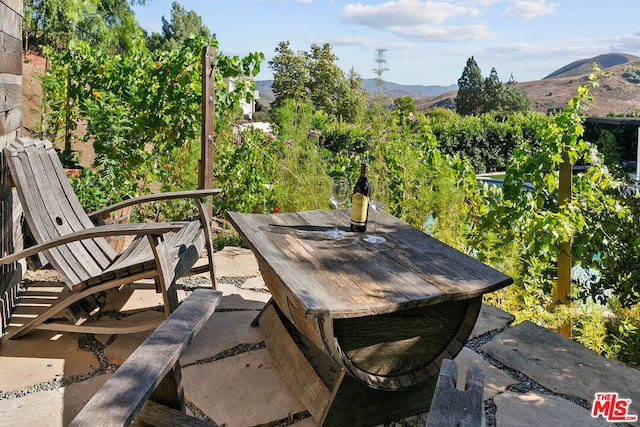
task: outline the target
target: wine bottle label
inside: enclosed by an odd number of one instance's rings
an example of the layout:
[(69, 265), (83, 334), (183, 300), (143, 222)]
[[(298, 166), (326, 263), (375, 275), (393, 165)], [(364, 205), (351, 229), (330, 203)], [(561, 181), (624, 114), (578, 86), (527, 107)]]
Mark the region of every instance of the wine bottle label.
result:
[(357, 225), (361, 226), (365, 225), (367, 217), (368, 199), (369, 198), (359, 193), (354, 193), (352, 197), (352, 207), (351, 222)]

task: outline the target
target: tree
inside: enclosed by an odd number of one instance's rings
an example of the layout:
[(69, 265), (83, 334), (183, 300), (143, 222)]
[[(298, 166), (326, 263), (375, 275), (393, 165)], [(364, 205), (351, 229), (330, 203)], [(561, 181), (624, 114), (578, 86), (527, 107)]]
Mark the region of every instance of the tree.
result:
[(141, 34), (141, 30), (135, 19), (131, 6), (137, 4), (145, 4), (147, 0), (79, 0), (75, 1), (61, 0), (24, 0), (24, 7), (25, 11), (24, 26), (25, 51), (29, 49), (29, 45), (46, 46), (51, 46), (57, 49), (65, 49), (71, 40), (80, 40), (85, 41), (95, 46), (107, 46), (111, 51), (122, 52), (128, 52)]
[(503, 98), (501, 102), (502, 107), (505, 111), (509, 111), (513, 112), (520, 111), (522, 112), (531, 110), (531, 102), (527, 95), (524, 92), (517, 90), (515, 81), (511, 78), (504, 87), (503, 93), (502, 94)]
[(368, 97), (366, 92), (364, 89), (361, 77), (352, 66), (346, 78), (346, 86), (344, 89), (344, 94), (341, 98), (338, 108), (338, 116), (349, 122), (359, 122), (363, 117), (368, 105)]
[(490, 75), (485, 79), (482, 91), (483, 104), (482, 108), (482, 112), (497, 111), (501, 109), (501, 104), (503, 97), (504, 88), (502, 83), (500, 81), (496, 69), (492, 68)]
[(458, 82), (458, 92), (456, 98), (456, 111), (462, 115), (467, 115), (480, 114), (483, 110), (483, 89), (484, 81), (478, 65), (472, 55), (468, 60), (461, 76)]
[(286, 99), (303, 100), (307, 95), (307, 90), (309, 90), (310, 78), (308, 62), (308, 55), (304, 52), (295, 53), (289, 46), (290, 42), (284, 41), (279, 43), (275, 50), (276, 54), (273, 59), (267, 63), (273, 72), (274, 78), (272, 85), (272, 89), (275, 96), (273, 106), (277, 107), (282, 105)]
[(170, 21), (167, 21), (163, 15), (162, 20), (162, 33), (154, 33), (146, 37), (146, 44), (150, 51), (160, 50), (165, 51), (171, 51), (179, 48), (186, 39), (193, 35), (201, 36), (206, 39), (211, 39), (211, 34), (208, 28), (203, 25), (201, 17), (194, 11), (186, 11), (178, 2), (173, 2), (172, 7)]
[(342, 70), (334, 63), (338, 58), (331, 50), (330, 44), (326, 43), (321, 46), (314, 44), (311, 47), (311, 53), (309, 59), (309, 73), (311, 79), (309, 85), (311, 100), (315, 107), (332, 115), (338, 116), (338, 106), (346, 91), (346, 80)]
[(321, 46), (316, 44), (311, 45), (311, 53), (303, 52), (295, 53), (290, 49), (288, 42), (280, 42), (276, 50), (276, 56), (268, 63), (274, 74), (272, 88), (275, 95), (274, 107), (282, 106), (288, 98), (300, 102), (311, 102), (315, 108), (321, 110), (334, 117), (349, 121), (357, 121), (361, 116), (366, 108), (366, 95), (362, 86), (362, 78), (352, 69), (348, 76), (336, 65), (337, 57), (332, 51), (328, 43)]
[(517, 90), (515, 82), (512, 77), (506, 85), (500, 81), (496, 69), (492, 68), (490, 75), (486, 79), (482, 78), (481, 72), (473, 57), (468, 60), (461, 77), (458, 81), (459, 90), (456, 99), (456, 111), (462, 115), (475, 115), (484, 113), (505, 111), (510, 112), (521, 112), (530, 111), (531, 103), (526, 94)]

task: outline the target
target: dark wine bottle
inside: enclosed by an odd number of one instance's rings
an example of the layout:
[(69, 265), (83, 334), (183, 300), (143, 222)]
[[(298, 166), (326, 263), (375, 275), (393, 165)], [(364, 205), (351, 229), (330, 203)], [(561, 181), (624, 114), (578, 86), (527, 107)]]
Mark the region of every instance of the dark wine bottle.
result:
[(351, 231), (363, 232), (366, 231), (368, 216), (368, 206), (369, 202), (370, 186), (367, 179), (367, 163), (362, 163), (359, 178), (354, 187), (352, 198), (351, 216), (350, 227)]

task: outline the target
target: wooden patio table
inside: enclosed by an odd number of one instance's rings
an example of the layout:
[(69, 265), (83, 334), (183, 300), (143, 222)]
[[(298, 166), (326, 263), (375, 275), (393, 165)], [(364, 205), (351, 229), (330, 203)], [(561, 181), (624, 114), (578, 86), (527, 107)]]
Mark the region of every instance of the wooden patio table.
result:
[[(445, 244), (385, 212), (378, 215), (377, 233), (387, 239), (383, 244), (372, 244), (361, 239), (366, 233), (348, 232), (342, 239), (328, 239), (323, 232), (333, 228), (337, 216), (331, 209), (283, 214), (243, 214), (229, 211), (228, 219), (254, 252), (263, 278), (273, 297), (255, 321), (265, 330), (266, 343), (283, 375), (319, 425), (336, 426), (375, 425), (428, 411), (442, 359), (455, 357), (470, 335), (480, 310), (482, 295), (513, 283), (510, 277)], [(348, 231), (349, 209), (339, 211), (340, 228)]]

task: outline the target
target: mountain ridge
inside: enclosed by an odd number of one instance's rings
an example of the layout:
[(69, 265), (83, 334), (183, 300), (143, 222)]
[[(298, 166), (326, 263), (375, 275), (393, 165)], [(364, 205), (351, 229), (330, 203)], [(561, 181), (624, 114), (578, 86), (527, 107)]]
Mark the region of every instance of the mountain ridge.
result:
[[(594, 63), (598, 64), (601, 69), (598, 80), (599, 86), (591, 91), (595, 99), (590, 108), (589, 115), (630, 114), (640, 112), (640, 57), (623, 53), (609, 53), (572, 62), (554, 71), (540, 80), (516, 83), (516, 87), (527, 94), (532, 103), (532, 110), (545, 113), (555, 110), (566, 108), (568, 101), (575, 96), (580, 85), (588, 81)], [(455, 109), (455, 100), (457, 93), (457, 85), (444, 86), (432, 85), (404, 85), (384, 81), (381, 87), (385, 96), (392, 98), (403, 96), (412, 97), (418, 110), (423, 112), (437, 107)], [(264, 105), (268, 105), (275, 99), (271, 87), (272, 80), (256, 81), (256, 88), (260, 94), (260, 102)], [(364, 79), (363, 86), (373, 96), (377, 91), (376, 79)]]

